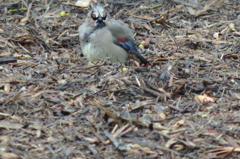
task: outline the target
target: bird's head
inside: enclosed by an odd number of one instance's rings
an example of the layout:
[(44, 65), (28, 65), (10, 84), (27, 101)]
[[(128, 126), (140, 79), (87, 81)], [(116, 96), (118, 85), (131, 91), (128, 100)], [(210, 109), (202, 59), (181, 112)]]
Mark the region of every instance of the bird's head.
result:
[(106, 26), (106, 23), (105, 22), (107, 18), (107, 13), (104, 9), (100, 4), (96, 4), (98, 5), (92, 6), (92, 12), (91, 10), (90, 15), (95, 24), (97, 28), (101, 28)]

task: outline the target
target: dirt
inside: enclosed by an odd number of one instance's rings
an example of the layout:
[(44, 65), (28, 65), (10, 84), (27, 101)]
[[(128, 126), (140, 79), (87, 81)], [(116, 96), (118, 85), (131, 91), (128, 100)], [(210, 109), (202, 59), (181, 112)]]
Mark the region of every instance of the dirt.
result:
[(105, 1), (104, 5), (113, 18), (123, 20), (134, 32), (138, 49), (152, 65), (147, 67), (141, 67), (137, 61), (132, 60), (127, 64), (112, 64), (105, 61), (90, 63), (82, 56), (77, 29), (84, 21), (90, 8), (81, 8), (74, 5), (76, 1), (37, 0), (33, 1), (21, 0), (1, 0), (0, 33), (0, 65), (0, 155), (2, 159), (33, 158), (51, 158), (55, 159), (66, 158), (72, 159), (89, 158), (163, 158), (167, 159), (194, 158), (227, 158), (231, 159), (240, 158), (240, 102), (240, 76), (239, 72), (240, 64), (239, 54), (240, 44), (240, 4), (238, 0), (168, 0), (148, 0)]

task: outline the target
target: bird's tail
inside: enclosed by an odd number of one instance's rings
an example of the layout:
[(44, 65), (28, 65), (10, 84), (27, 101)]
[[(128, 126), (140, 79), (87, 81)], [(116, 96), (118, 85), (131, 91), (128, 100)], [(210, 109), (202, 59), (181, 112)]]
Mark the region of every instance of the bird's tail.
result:
[(137, 56), (140, 61), (146, 66), (150, 66), (150, 64), (137, 50), (136, 45), (133, 41), (129, 40), (127, 40), (123, 42), (122, 38), (121, 40), (116, 41), (115, 43), (126, 50), (127, 51)]

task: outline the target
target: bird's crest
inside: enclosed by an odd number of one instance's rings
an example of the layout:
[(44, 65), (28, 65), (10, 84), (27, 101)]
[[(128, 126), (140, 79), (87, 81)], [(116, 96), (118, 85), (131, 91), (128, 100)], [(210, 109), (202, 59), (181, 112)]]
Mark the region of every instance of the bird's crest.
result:
[(97, 4), (91, 3), (91, 7), (92, 9), (91, 14), (92, 18), (96, 18), (100, 17), (104, 18), (105, 17), (106, 19), (107, 13), (103, 7), (100, 3), (100, 2), (99, 0)]
[(90, 15), (89, 15), (95, 24), (93, 24), (97, 27), (95, 29), (101, 28), (106, 26), (106, 20), (108, 15), (104, 8), (103, 7), (100, 3), (99, 0), (97, 4), (95, 4), (91, 3), (91, 6), (92, 10), (90, 11)]

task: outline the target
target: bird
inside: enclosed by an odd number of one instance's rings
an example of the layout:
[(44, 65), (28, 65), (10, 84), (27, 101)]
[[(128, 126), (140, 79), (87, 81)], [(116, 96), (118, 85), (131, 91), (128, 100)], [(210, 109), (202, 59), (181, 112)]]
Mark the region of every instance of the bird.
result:
[(80, 44), (83, 55), (87, 58), (88, 61), (96, 61), (100, 59), (108, 59), (114, 63), (118, 62), (121, 63), (125, 63), (131, 58), (137, 57), (144, 66), (150, 66), (150, 64), (141, 54), (137, 49), (137, 47), (132, 30), (123, 22), (119, 20), (112, 19), (108, 13), (103, 7), (100, 3), (96, 4), (93, 4), (91, 10), (88, 14), (83, 24), (79, 26), (78, 31), (79, 32)]

